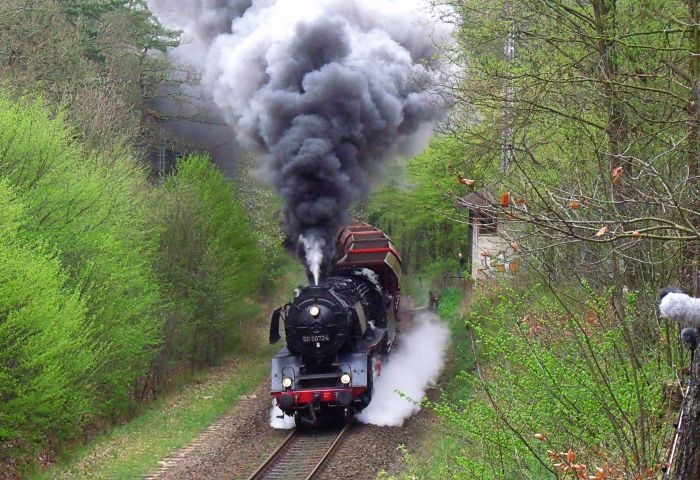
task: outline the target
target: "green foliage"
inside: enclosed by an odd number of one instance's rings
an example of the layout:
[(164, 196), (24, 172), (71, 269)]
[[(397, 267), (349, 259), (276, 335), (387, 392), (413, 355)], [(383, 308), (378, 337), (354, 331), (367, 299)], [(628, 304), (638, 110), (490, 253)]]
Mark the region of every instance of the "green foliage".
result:
[(178, 162), (175, 173), (166, 181), (164, 196), (159, 202), (159, 221), (164, 227), (161, 237), (161, 254), (158, 267), (167, 283), (171, 301), (173, 305), (167, 321), (167, 355), (175, 359), (185, 358), (193, 365), (210, 364), (231, 350), (242, 325), (256, 311), (248, 302), (249, 296), (258, 291), (263, 272), (263, 265), (256, 234), (233, 190), (233, 186), (206, 157), (194, 155)]
[(73, 139), (61, 116), (52, 117), (40, 101), (26, 98), (16, 102), (0, 92), (0, 434), (5, 456), (48, 443), (60, 443), (78, 434), (86, 424), (118, 419), (132, 413), (137, 402), (152, 398), (174, 368), (211, 364), (232, 350), (243, 325), (256, 311), (250, 297), (259, 291), (263, 269), (258, 240), (230, 182), (203, 156), (185, 158), (161, 189), (148, 186), (143, 168), (127, 155), (113, 148), (111, 156), (89, 155)]
[(186, 378), (187, 383), (176, 390), (163, 395), (141, 415), (129, 422), (118, 426), (82, 446), (77, 446), (66, 453), (66, 457), (49, 469), (26, 475), (27, 480), (51, 480), (67, 478), (75, 480), (106, 480), (142, 478), (160, 467), (159, 462), (173, 452), (185, 447), (195, 441), (207, 427), (227, 413), (243, 398), (258, 386), (269, 374), (269, 360), (272, 350), (256, 343), (249, 355), (218, 368), (200, 372)]
[(77, 22), (84, 41), (84, 54), (87, 59), (102, 64), (107, 60), (100, 38), (107, 29), (106, 25), (110, 14), (124, 14), (129, 20), (130, 32), (133, 36), (127, 41), (139, 50), (154, 45), (156, 50), (165, 51), (166, 46), (174, 46), (173, 32), (163, 28), (159, 21), (150, 13), (144, 0), (58, 0), (65, 14), (72, 18)]
[[(578, 462), (600, 466), (607, 459), (621, 471), (637, 473), (660, 462), (663, 449), (662, 380), (672, 375), (670, 368), (661, 364), (658, 349), (644, 349), (641, 344), (630, 351), (625, 338), (633, 320), (614, 326), (606, 321), (606, 293), (589, 292), (591, 304), (603, 306), (602, 310), (585, 308), (576, 313), (564, 308), (541, 287), (537, 285), (527, 290), (518, 290), (502, 286), (498, 291), (477, 298), (465, 323), (472, 332), (478, 368), (459, 374), (463, 389), (473, 393), (437, 405), (436, 409), (449, 422), (458, 446), (452, 452), (448, 471), (441, 474), (459, 476), (458, 472), (480, 478), (554, 478), (554, 468), (546, 451), (577, 451)], [(536, 440), (535, 434), (545, 435), (546, 441)]]
[[(22, 94), (39, 91), (52, 107), (63, 106), (70, 121), (76, 128), (75, 134), (91, 149), (105, 151), (125, 145), (132, 147), (143, 146), (159, 132), (151, 128), (155, 112), (152, 105), (163, 83), (172, 81), (171, 66), (161, 52), (177, 44), (179, 33), (165, 29), (149, 11), (144, 0), (36, 0), (29, 2), (22, 0), (3, 0), (0, 6), (0, 81), (9, 89)], [(185, 81), (180, 74), (179, 84)]]
[(387, 231), (401, 251), (405, 269), (412, 273), (425, 271), (431, 263), (438, 263), (439, 274), (456, 269), (457, 254), (461, 251), (466, 254), (468, 242), (467, 227), (454, 207), (455, 195), (464, 194), (463, 185), (456, 185), (457, 174), (452, 165), (465, 154), (465, 147), (452, 137), (440, 137), (435, 139), (424, 153), (410, 160), (407, 167), (408, 179), (394, 179), (370, 198), (368, 206), (367, 221)]
[[(454, 429), (455, 449), (443, 477), (527, 479), (561, 477), (546, 451), (565, 452), (571, 448), (591, 470), (609, 460), (623, 478), (640, 478), (661, 465), (669, 431), (664, 424), (663, 382), (675, 376), (678, 354), (674, 331), (655, 316), (656, 289), (679, 277), (697, 291), (698, 225), (697, 181), (698, 150), (698, 118), (691, 87), (699, 69), (696, 1), (625, 1), (569, 2), (459, 0), (446, 2), (456, 7), (456, 43), (446, 47), (459, 70), (452, 92), (458, 104), (449, 126), (465, 152), (451, 164), (465, 177), (476, 178), (485, 165), (499, 165), (503, 148), (508, 146), (509, 168), (497, 176), (487, 168), (486, 184), (497, 196), (508, 191), (513, 200), (502, 206), (496, 200), (489, 210), (493, 215), (507, 213), (515, 220), (499, 230), (505, 238), (518, 241), (520, 258), (548, 287), (491, 288), (487, 296), (476, 299), (466, 325), (473, 334), (474, 358), (466, 357), (459, 387), (450, 385), (451, 400), (438, 408)], [(512, 39), (515, 55), (508, 58), (502, 48)], [(518, 283), (526, 286), (529, 279), (518, 276)], [(534, 439), (539, 432), (547, 441)]]
[(56, 94), (56, 100), (60, 99), (60, 92), (64, 92), (71, 88), (70, 84), (78, 78), (84, 78), (89, 73), (89, 65), (81, 54), (82, 36), (69, 19), (62, 15), (60, 5), (53, 1), (29, 2), (21, 0), (6, 0), (1, 4), (0, 19), (0, 78), (12, 87), (20, 90), (41, 87), (46, 94)]
[(161, 341), (162, 317), (160, 292), (152, 266), (156, 245), (144, 196), (143, 172), (132, 160), (123, 155), (112, 158), (87, 157), (68, 137), (68, 132), (60, 118), (52, 119), (39, 102), (30, 100), (14, 102), (0, 95), (0, 174), (10, 181), (26, 205), (26, 214), (20, 236), (30, 242), (44, 241), (59, 251), (58, 259), (70, 275), (66, 280), (69, 287), (77, 289), (87, 309), (87, 315), (95, 319), (94, 332), (96, 341), (101, 345), (101, 363), (94, 377), (99, 378), (102, 409), (116, 415), (128, 407), (133, 382), (147, 372)]
[[(73, 140), (61, 116), (52, 118), (41, 102), (29, 99), (14, 101), (0, 93), (0, 210), (0, 399), (0, 435), (12, 451), (76, 435), (85, 423), (124, 416), (144, 394), (141, 390), (147, 385), (155, 392), (154, 383), (143, 379), (161, 377), (173, 366), (210, 364), (232, 350), (243, 323), (255, 312), (249, 297), (260, 288), (263, 268), (257, 238), (230, 184), (206, 158), (194, 156), (180, 162), (177, 171), (162, 189), (152, 190), (145, 182), (145, 172), (128, 156), (113, 149), (111, 157), (89, 156)], [(156, 205), (155, 224), (151, 205)]]
[(0, 458), (15, 449), (25, 449), (33, 444), (64, 439), (76, 433), (85, 420), (84, 415), (92, 409), (94, 375), (100, 360), (96, 340), (96, 331), (79, 291), (68, 286), (68, 278), (53, 251), (43, 243), (27, 241), (20, 236), (26, 210), (6, 180), (0, 180), (0, 446)]
[(124, 7), (129, 3), (128, 0), (58, 0), (68, 14), (72, 16), (78, 17), (82, 16), (88, 18), (98, 19), (105, 13), (120, 8)]
[[(692, 1), (613, 1), (561, 3), (524, 0), (516, 4), (506, 0), (447, 1), (457, 9), (456, 44), (450, 58), (459, 64), (461, 80), (452, 92), (461, 100), (453, 127), (462, 142), (483, 155), (465, 155), (457, 165), (461, 170), (479, 171), (484, 158), (497, 165), (505, 142), (510, 148), (510, 168), (491, 184), (497, 194), (508, 191), (525, 201), (509, 210), (520, 222), (508, 234), (525, 248), (531, 264), (539, 264), (556, 284), (567, 283), (572, 270), (606, 284), (613, 269), (614, 283), (632, 288), (662, 284), (675, 274), (672, 258), (697, 265), (698, 237), (695, 226), (689, 235), (684, 226), (689, 221), (698, 224), (697, 188), (687, 182), (686, 170), (697, 171), (699, 153), (697, 114), (693, 111), (692, 82), (698, 71), (697, 23), (692, 17)], [(502, 52), (509, 35), (514, 43), (515, 55), (511, 60)], [(594, 236), (604, 224), (609, 228), (609, 235)], [(642, 240), (614, 244), (614, 237)], [(613, 266), (617, 255), (620, 268)], [(502, 211), (497, 204), (492, 211)]]
[[(279, 218), (281, 207), (281, 201), (270, 185), (262, 183), (253, 173), (259, 164), (255, 157), (251, 154), (243, 154), (238, 160), (237, 171), (235, 175), (236, 190), (239, 194), (240, 201), (245, 210), (250, 221), (250, 225), (255, 234), (264, 266), (262, 279), (263, 289), (276, 287), (278, 278), (284, 273), (285, 268), (289, 266), (290, 256), (285, 253), (282, 246), (285, 238)], [(295, 258), (293, 263), (298, 264)]]
[(462, 291), (454, 289), (448, 289), (441, 292), (439, 301), (438, 312), (441, 318), (449, 324), (452, 329), (463, 327), (460, 305), (463, 300), (465, 295)]

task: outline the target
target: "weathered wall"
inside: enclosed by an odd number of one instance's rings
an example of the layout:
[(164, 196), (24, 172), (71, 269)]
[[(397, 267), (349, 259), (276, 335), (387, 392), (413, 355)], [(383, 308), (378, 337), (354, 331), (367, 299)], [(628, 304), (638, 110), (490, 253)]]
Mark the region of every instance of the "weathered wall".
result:
[(471, 261), (473, 278), (480, 280), (509, 273), (514, 273), (518, 271), (520, 266), (517, 253), (513, 248), (508, 241), (496, 234), (482, 234), (478, 233), (478, 228), (473, 228), (474, 233), (471, 240), (472, 244), (472, 257)]

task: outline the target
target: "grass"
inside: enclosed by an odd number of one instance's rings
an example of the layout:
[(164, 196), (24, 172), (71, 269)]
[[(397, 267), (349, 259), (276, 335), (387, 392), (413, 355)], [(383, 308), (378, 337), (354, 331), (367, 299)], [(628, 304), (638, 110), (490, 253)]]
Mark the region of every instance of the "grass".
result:
[[(466, 383), (459, 380), (460, 373), (470, 370), (474, 364), (474, 358), (471, 345), (471, 338), (465, 326), (463, 317), (466, 312), (468, 300), (463, 293), (457, 290), (450, 289), (443, 292), (441, 296), (439, 309), (441, 317), (446, 321), (451, 331), (451, 344), (447, 363), (442, 375), (442, 382), (443, 396), (450, 398), (467, 398), (472, 393)], [(419, 453), (412, 460), (412, 468), (417, 478), (445, 478), (444, 471), (451, 456), (460, 450), (460, 446), (456, 439), (442, 431), (443, 427), (438, 423), (435, 428), (426, 434)]]
[(235, 405), (241, 396), (254, 389), (269, 373), (269, 362), (273, 348), (263, 348), (241, 359), (230, 360), (217, 368), (197, 375), (183, 388), (155, 402), (148, 410), (125, 425), (117, 427), (72, 452), (57, 465), (49, 470), (35, 473), (27, 478), (36, 480), (68, 478), (75, 479), (129, 479), (142, 477), (157, 466), (157, 462), (173, 451), (187, 445), (205, 428)]
[[(447, 363), (441, 378), (442, 397), (449, 402), (453, 402), (468, 398), (474, 393), (470, 382), (464, 382), (464, 375), (469, 375), (475, 365), (471, 333), (465, 326), (465, 316), (470, 308), (471, 300), (457, 290), (447, 290), (442, 293), (440, 304), (440, 314), (451, 330), (451, 345)], [(452, 458), (464, 454), (465, 446), (459, 438), (459, 434), (451, 429), (451, 425), (440, 419), (433, 429), (427, 432), (421, 442), (421, 447), (416, 454), (407, 454), (407, 472), (400, 479), (405, 480), (454, 478), (455, 473)], [(470, 475), (465, 473), (465, 478)]]
[[(157, 467), (157, 463), (174, 451), (191, 443), (200, 432), (235, 406), (241, 397), (257, 387), (269, 374), (271, 356), (279, 349), (279, 344), (274, 346), (267, 345), (267, 321), (261, 319), (257, 324), (246, 327), (236, 354), (217, 367), (179, 379), (180, 387), (172, 386), (170, 392), (144, 409), (143, 413), (122, 426), (117, 426), (88, 442), (65, 453), (56, 465), (46, 470), (36, 470), (27, 474), (29, 480), (60, 479), (133, 479), (142, 477)], [(275, 294), (263, 301), (265, 311), (284, 303), (294, 285), (298, 284), (304, 273), (290, 260), (282, 270)]]
[[(596, 313), (587, 312), (586, 323), (582, 328), (610, 387), (602, 389), (595, 371), (588, 373), (587, 357), (573, 346), (575, 339), (560, 306), (541, 285), (505, 285), (483, 291), (483, 297), (475, 299), (468, 317), (478, 337), (483, 374), (489, 385), (489, 393), (478, 392), (480, 381), (474, 374), (469, 333), (461, 322), (449, 321), (453, 334), (452, 358), (443, 378), (444, 400), (438, 408), (447, 414), (422, 440), (422, 448), (407, 458), (408, 469), (399, 478), (405, 479), (458, 478), (554, 478), (558, 474), (551, 472), (546, 449), (558, 452), (574, 449), (580, 462), (598, 466), (609, 460), (621, 472), (621, 465), (631, 465), (630, 478), (646, 467), (639, 455), (631, 455), (616, 444), (617, 424), (609, 419), (618, 412), (629, 417), (630, 428), (621, 432), (633, 439), (642, 414), (648, 412), (644, 422), (650, 439), (658, 431), (657, 412), (661, 403), (660, 390), (653, 380), (666, 376), (655, 353), (643, 356), (634, 374), (646, 379), (637, 388), (632, 380), (631, 363), (624, 356), (621, 328), (608, 323), (606, 306)], [(454, 312), (455, 299), (444, 293), (441, 307)], [(658, 440), (650, 440), (647, 456), (654, 462)], [(602, 298), (607, 306), (607, 295), (587, 294), (590, 303)], [(547, 435), (548, 440), (541, 444), (531, 439), (541, 432)], [(561, 391), (568, 403), (562, 406), (555, 401)], [(612, 399), (621, 403), (617, 410), (611, 409)], [(598, 387), (604, 393), (591, 395)]]

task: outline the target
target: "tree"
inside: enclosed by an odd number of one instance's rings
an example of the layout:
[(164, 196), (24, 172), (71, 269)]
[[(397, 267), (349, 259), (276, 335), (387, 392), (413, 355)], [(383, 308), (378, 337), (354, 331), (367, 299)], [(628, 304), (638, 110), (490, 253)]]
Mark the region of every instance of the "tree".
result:
[(71, 139), (62, 118), (53, 118), (41, 102), (29, 99), (14, 102), (5, 94), (0, 94), (0, 178), (6, 178), (26, 205), (26, 217), (22, 231), (23, 237), (34, 242), (43, 241), (60, 252), (57, 257), (68, 274), (66, 287), (78, 290), (87, 310), (87, 315), (94, 320), (95, 340), (103, 346), (102, 361), (95, 374), (99, 384), (101, 414), (117, 417), (133, 407), (132, 388), (135, 381), (146, 374), (160, 347), (163, 324), (163, 306), (161, 292), (153, 266), (157, 247), (157, 238), (153, 233), (144, 172), (134, 159), (122, 152), (113, 151), (110, 157), (92, 156)]
[(99, 348), (96, 342), (96, 330), (78, 289), (69, 286), (70, 282), (53, 249), (44, 243), (28, 241), (22, 235), (27, 210), (7, 181), (0, 179), (0, 445), (0, 457), (29, 450), (48, 441), (64, 440), (75, 435), (87, 420), (85, 413), (92, 410), (95, 386), (95, 373), (99, 366)]
[[(622, 435), (616, 447), (632, 475), (654, 466), (659, 453), (654, 440), (660, 434), (649, 421), (649, 406), (642, 396), (642, 386), (651, 380), (643, 369), (650, 355), (663, 350), (667, 367), (674, 365), (675, 335), (653, 315), (657, 287), (680, 278), (693, 290), (693, 275), (681, 275), (681, 270), (697, 271), (695, 250), (700, 243), (696, 149), (697, 116), (691, 103), (694, 80), (690, 74), (697, 60), (695, 2), (594, 0), (581, 2), (527, 0), (523, 2), (466, 0), (449, 2), (455, 9), (459, 44), (450, 56), (461, 67), (451, 90), (459, 105), (447, 130), (469, 150), (467, 161), (455, 165), (462, 175), (473, 178), (483, 164), (497, 164), (504, 144), (512, 163), (489, 187), (497, 192), (488, 212), (504, 221), (507, 240), (518, 243), (521, 256), (568, 309), (580, 356), (589, 359), (589, 373), (603, 385), (607, 382), (597, 365), (610, 363), (591, 347), (586, 327), (574, 321), (592, 292), (610, 300), (610, 332), (621, 332), (620, 361), (632, 366), (628, 376), (637, 387), (637, 409), (627, 425), (609, 425)], [(516, 53), (512, 61), (501, 50), (509, 37), (514, 39)], [(511, 110), (505, 122), (502, 113), (507, 105)], [(690, 64), (687, 72), (677, 66)]]
[[(456, 271), (457, 254), (463, 250), (466, 254), (467, 229), (454, 224), (461, 219), (455, 209), (455, 197), (463, 188), (455, 182), (458, 172), (456, 166), (467, 153), (468, 149), (453, 137), (444, 136), (434, 139), (424, 153), (408, 161), (406, 176), (399, 174), (394, 176), (370, 198), (364, 220), (381, 228), (390, 235), (401, 252), (404, 267), (407, 272), (416, 273), (431, 269), (431, 273), (440, 274)], [(480, 171), (477, 179), (491, 178), (491, 171)]]
[(21, 93), (37, 90), (54, 105), (69, 106), (68, 114), (85, 143), (93, 149), (108, 151), (114, 144), (149, 147), (160, 132), (154, 125), (155, 113), (154, 107), (165, 84), (172, 81), (171, 66), (162, 53), (170, 46), (177, 45), (178, 33), (163, 28), (147, 8), (145, 1), (107, 0), (38, 0), (31, 1), (9, 0), (0, 5), (0, 78)]
[[(687, 29), (675, 28), (686, 10), (681, 2), (650, 2), (646, 4), (597, 1), (570, 6), (559, 2), (518, 2), (518, 8), (509, 8), (505, 1), (490, 9), (480, 2), (462, 2), (457, 6), (467, 15), (477, 15), (484, 28), (462, 30), (464, 45), (489, 45), (488, 54), (471, 49), (470, 63), (465, 68), (469, 76), (454, 93), (477, 113), (495, 124), (505, 101), (506, 82), (516, 93), (511, 150), (516, 162), (505, 176), (501, 191), (512, 191), (512, 197), (528, 199), (524, 207), (513, 206), (512, 215), (537, 229), (538, 236), (550, 236), (552, 242), (586, 242), (610, 245), (619, 261), (610, 263), (613, 270), (623, 262), (630, 266), (618, 275), (618, 283), (632, 286), (649, 282), (644, 266), (657, 262), (636, 238), (661, 242), (678, 254), (683, 244), (699, 242), (698, 232), (692, 221), (697, 190), (696, 175), (683, 173), (695, 162), (690, 160), (693, 144), (687, 131), (687, 88), (673, 81), (673, 69), (668, 66), (668, 55), (688, 58)], [(482, 131), (483, 122), (473, 122), (455, 136), (471, 143), (477, 142), (498, 153), (503, 129)], [(492, 46), (504, 40), (511, 30), (518, 39), (516, 61), (512, 64)], [(604, 226), (608, 227), (609, 235), (594, 236)], [(625, 254), (634, 242), (635, 254)], [(478, 166), (465, 164), (466, 171)], [(639, 18), (660, 20), (640, 22)]]
[(166, 322), (166, 340), (165, 359), (179, 361), (184, 357), (192, 368), (212, 364), (234, 347), (242, 326), (256, 310), (249, 302), (250, 296), (259, 290), (263, 265), (256, 236), (231, 184), (206, 157), (193, 155), (179, 161), (175, 173), (166, 180), (164, 197), (159, 201), (159, 221), (162, 225), (159, 269), (166, 283), (170, 299), (176, 307), (172, 309)]

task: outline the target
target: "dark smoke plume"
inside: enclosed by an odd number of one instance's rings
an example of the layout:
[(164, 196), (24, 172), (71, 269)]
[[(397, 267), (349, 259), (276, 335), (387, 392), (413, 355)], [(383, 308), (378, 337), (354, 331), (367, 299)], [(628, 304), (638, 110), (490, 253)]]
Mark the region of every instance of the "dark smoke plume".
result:
[(439, 114), (436, 97), (424, 90), (437, 49), (434, 43), (445, 39), (447, 30), (430, 21), (425, 0), (306, 0), (302, 2), (283, 0), (222, 1), (206, 0), (151, 0), (150, 6), (166, 25), (183, 29), (187, 41), (173, 53), (176, 59), (191, 63), (202, 71), (203, 83), (245, 147), (265, 154), (265, 171), (283, 199), (286, 234), (297, 241), (316, 277), (333, 262), (336, 232), (348, 219), (348, 206), (366, 197), (373, 182), (386, 170), (387, 160), (414, 153), (423, 147)]

